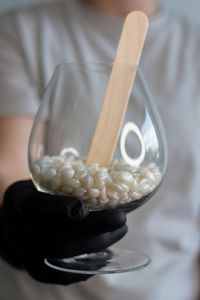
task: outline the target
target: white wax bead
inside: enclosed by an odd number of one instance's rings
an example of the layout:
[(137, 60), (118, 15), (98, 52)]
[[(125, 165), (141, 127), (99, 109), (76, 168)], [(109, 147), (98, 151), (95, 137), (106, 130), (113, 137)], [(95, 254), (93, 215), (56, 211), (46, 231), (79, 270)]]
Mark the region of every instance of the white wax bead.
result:
[(77, 162), (72, 164), (72, 165), (75, 170), (80, 172), (81, 171), (85, 170), (85, 168), (83, 164), (79, 161)]
[(62, 164), (59, 163), (55, 163), (51, 165), (52, 167), (56, 169), (58, 173), (60, 173), (62, 169)]
[(114, 183), (118, 183), (123, 181), (122, 180), (120, 176), (120, 173), (118, 172), (114, 172), (116, 171), (112, 172), (111, 171), (110, 176), (111, 178)]
[(120, 171), (124, 171), (127, 172), (125, 171), (132, 173), (131, 170), (131, 166), (127, 165), (123, 165), (125, 166), (122, 166)]
[(92, 188), (94, 184), (94, 180), (93, 180), (92, 176), (89, 175), (85, 176), (82, 180), (82, 182), (85, 188), (87, 189)]
[(38, 182), (40, 186), (41, 187), (46, 189), (47, 190), (51, 191), (52, 186), (51, 185), (51, 181), (46, 181), (44, 182), (43, 180), (43, 182), (39, 180), (38, 181)]
[(115, 165), (114, 167), (113, 165), (113, 170), (117, 172), (117, 171), (121, 171), (122, 167), (121, 165)]
[(73, 195), (89, 204), (93, 200), (93, 206), (106, 207), (112, 207), (141, 198), (151, 192), (161, 180), (161, 174), (157, 165), (153, 163), (146, 166), (136, 168), (129, 165), (122, 159), (115, 159), (112, 163), (110, 169), (104, 168), (100, 168), (97, 163), (91, 164), (87, 169), (85, 165), (86, 159), (87, 158), (70, 156), (51, 156), (47, 155), (33, 164), (32, 169), (33, 174), (38, 181), (39, 185), (50, 192), (58, 194)]
[(140, 171), (139, 173), (139, 169), (138, 168), (137, 173), (136, 171), (133, 175), (133, 177), (136, 179), (141, 177)]
[(42, 157), (42, 160), (45, 160), (43, 161), (47, 160), (52, 159), (52, 157), (48, 155), (46, 155)]
[(54, 162), (57, 163), (64, 163), (64, 161), (65, 161), (63, 157), (59, 156), (54, 156), (53, 159)]
[(124, 192), (124, 190), (122, 186), (118, 184), (113, 183), (111, 186), (112, 188), (113, 189), (120, 193)]
[(60, 190), (63, 192), (67, 194), (68, 194), (72, 193), (73, 189), (70, 187), (64, 187)]
[(154, 184), (157, 186), (161, 181), (161, 176), (155, 180)]
[(90, 176), (91, 175), (96, 175), (96, 174), (98, 171), (98, 169), (92, 169), (88, 168), (87, 170)]
[(88, 174), (86, 169), (83, 170), (79, 172), (76, 172), (75, 177), (78, 179), (84, 178), (84, 177), (88, 175), (86, 174)]
[(102, 189), (104, 187), (105, 183), (106, 182), (102, 179), (95, 176), (93, 178), (94, 182), (93, 187), (98, 189)]
[(146, 174), (147, 171), (148, 173), (148, 168), (144, 167), (142, 167), (138, 170), (141, 175), (141, 176), (145, 176)]
[(109, 176), (108, 175), (105, 179), (106, 186), (107, 185), (109, 185), (113, 183), (113, 181), (111, 177)]
[(55, 177), (54, 176), (56, 175), (56, 171), (53, 167), (51, 170), (50, 168), (50, 172), (51, 176)]
[(160, 181), (161, 177), (161, 173), (159, 172), (154, 172), (154, 175), (157, 182)]
[(122, 199), (120, 197), (119, 202), (120, 205), (131, 202), (132, 201), (133, 201), (132, 197), (126, 197)]
[(149, 185), (149, 193), (150, 193), (156, 188), (157, 184), (153, 184)]
[(113, 177), (112, 178), (116, 176), (118, 173), (118, 172), (114, 170), (110, 170), (109, 172), (109, 176)]
[(152, 170), (158, 169), (157, 168), (156, 164), (152, 163), (150, 163), (149, 165), (148, 163), (148, 167), (151, 171)]
[(45, 163), (43, 163), (40, 165), (41, 169), (42, 174), (43, 173), (47, 170), (48, 170), (49, 166), (49, 164)]
[(89, 165), (87, 169), (89, 174), (93, 175), (99, 172), (99, 164), (95, 163), (94, 163), (90, 165)]
[(128, 185), (121, 182), (119, 184), (123, 189), (125, 192), (128, 192), (130, 189)]
[(144, 185), (142, 187), (141, 193), (144, 195), (148, 194), (152, 191), (152, 187), (148, 184)]
[(144, 185), (149, 184), (149, 182), (147, 178), (142, 178), (140, 182), (140, 185)]
[(142, 196), (142, 194), (138, 192), (135, 192), (131, 194), (131, 196), (133, 199), (134, 200), (140, 199)]
[(155, 177), (154, 173), (149, 170), (148, 171), (147, 173), (146, 171), (146, 178), (147, 178), (153, 182), (155, 181)]
[(79, 188), (75, 190), (74, 193), (75, 195), (79, 196), (79, 197), (84, 195), (86, 192), (86, 190), (82, 188)]
[(92, 188), (90, 190), (89, 188), (88, 194), (90, 197), (95, 198), (99, 197), (100, 195), (100, 190)]
[(68, 168), (72, 168), (72, 166), (69, 162), (65, 162), (62, 164), (61, 171)]
[(97, 163), (93, 163), (89, 165), (88, 168), (89, 169), (98, 169), (99, 168), (99, 164)]
[(73, 168), (67, 168), (62, 171), (62, 176), (64, 179), (68, 179), (73, 177), (75, 172)]
[(117, 193), (110, 191), (109, 191), (106, 193), (108, 198), (116, 201), (119, 200), (119, 197)]
[(35, 161), (32, 165), (32, 166), (36, 165), (41, 166), (42, 160), (39, 160)]
[(42, 181), (43, 174), (42, 176), (41, 172), (38, 174), (32, 173), (32, 176), (39, 181), (39, 180)]
[(100, 172), (96, 173), (96, 178), (100, 179), (101, 180), (106, 180), (104, 179), (108, 176), (107, 175), (105, 172), (101, 171), (98, 171)]
[(138, 185), (137, 181), (134, 177), (130, 184), (130, 192), (132, 192), (136, 190)]
[(58, 188), (60, 184), (60, 180), (57, 178), (53, 178), (52, 182), (51, 180), (52, 184), (53, 189), (54, 188)]
[(56, 174), (56, 170), (54, 169), (48, 169), (50, 170), (47, 169), (43, 174), (43, 179), (48, 181), (53, 179), (54, 178)]
[(126, 202), (129, 197), (128, 193), (124, 192), (126, 193), (123, 193), (120, 197), (120, 199), (125, 202)]
[(45, 159), (42, 158), (41, 162), (44, 164), (52, 165), (56, 163), (54, 159), (53, 158)]
[(127, 202), (125, 201), (124, 200), (120, 198), (118, 202), (119, 205), (121, 205), (125, 203)]
[(144, 191), (144, 186), (146, 185), (142, 185), (140, 182), (136, 191), (137, 192), (141, 193), (142, 195)]
[(127, 200), (127, 202), (132, 202), (133, 201), (132, 197), (129, 197)]
[(106, 193), (106, 188), (104, 187), (100, 192), (100, 196), (101, 200), (100, 198), (101, 202), (105, 203), (108, 202), (107, 196)]
[(36, 164), (32, 166), (32, 172), (36, 175), (38, 175), (40, 172), (40, 166)]
[(112, 207), (116, 207), (118, 204), (118, 200), (115, 200), (113, 199), (109, 201), (108, 206)]
[(100, 183), (95, 183), (94, 186), (95, 190), (96, 189), (102, 190), (105, 185), (105, 182), (103, 181), (98, 182)]
[(48, 181), (53, 178), (53, 177), (50, 172), (49, 170), (45, 170), (47, 171), (43, 173), (43, 180)]
[(136, 171), (137, 173), (138, 168), (133, 166), (130, 168), (130, 171), (133, 175)]
[(108, 168), (104, 167), (100, 169), (102, 170), (100, 171), (106, 172), (104, 173), (108, 173)]
[(80, 187), (80, 181), (76, 179), (72, 178), (71, 178), (66, 181), (66, 185), (69, 187), (72, 187), (74, 189), (75, 187), (75, 189)]
[(133, 178), (132, 174), (129, 172), (123, 172), (120, 174), (120, 178), (124, 181), (127, 182), (130, 182)]

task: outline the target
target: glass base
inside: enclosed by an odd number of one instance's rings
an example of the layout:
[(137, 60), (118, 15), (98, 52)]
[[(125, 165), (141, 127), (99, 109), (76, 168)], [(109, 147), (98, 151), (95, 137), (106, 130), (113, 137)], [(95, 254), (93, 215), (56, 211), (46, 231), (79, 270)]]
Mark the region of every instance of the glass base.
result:
[(45, 264), (50, 267), (57, 270), (67, 272), (73, 273), (88, 274), (103, 274), (120, 273), (134, 271), (146, 267), (150, 262), (150, 258), (143, 254), (138, 253), (134, 251), (127, 250), (116, 248), (111, 248), (96, 253), (86, 254), (76, 256), (72, 258), (52, 259), (45, 259)]

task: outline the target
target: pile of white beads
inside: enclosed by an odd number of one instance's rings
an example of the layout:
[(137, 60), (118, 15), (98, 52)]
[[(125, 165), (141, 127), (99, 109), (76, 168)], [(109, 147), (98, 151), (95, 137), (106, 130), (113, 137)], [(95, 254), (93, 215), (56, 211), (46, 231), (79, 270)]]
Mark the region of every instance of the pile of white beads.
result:
[(139, 199), (152, 192), (159, 183), (161, 179), (161, 174), (158, 167), (153, 163), (150, 164), (144, 167), (133, 167), (129, 165), (122, 159), (113, 161), (109, 170), (106, 168), (100, 168), (96, 162), (86, 167), (86, 159), (79, 157), (59, 155), (60, 156), (45, 156), (41, 159), (33, 163), (32, 168), (32, 175), (36, 183), (40, 186), (41, 190), (45, 190), (58, 195), (64, 195), (77, 198), (86, 202), (89, 206), (97, 208), (106, 207), (114, 207)]

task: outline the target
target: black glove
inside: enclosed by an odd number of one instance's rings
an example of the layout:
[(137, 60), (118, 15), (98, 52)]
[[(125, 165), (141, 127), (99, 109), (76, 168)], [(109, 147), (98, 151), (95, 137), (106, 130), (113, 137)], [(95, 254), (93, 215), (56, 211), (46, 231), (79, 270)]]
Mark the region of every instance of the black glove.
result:
[(108, 210), (89, 213), (87, 205), (76, 199), (63, 196), (59, 196), (51, 195), (37, 191), (30, 180), (16, 182), (8, 188), (4, 196), (3, 206), (0, 210), (0, 253), (3, 258), (13, 266), (23, 269), (26, 269), (33, 278), (39, 281), (48, 283), (61, 284), (65, 285), (87, 279), (91, 275), (76, 274), (54, 270), (45, 265), (44, 258), (68, 258), (80, 254), (96, 252), (105, 249), (123, 237), (127, 231), (126, 221), (126, 217), (123, 212), (116, 210)]

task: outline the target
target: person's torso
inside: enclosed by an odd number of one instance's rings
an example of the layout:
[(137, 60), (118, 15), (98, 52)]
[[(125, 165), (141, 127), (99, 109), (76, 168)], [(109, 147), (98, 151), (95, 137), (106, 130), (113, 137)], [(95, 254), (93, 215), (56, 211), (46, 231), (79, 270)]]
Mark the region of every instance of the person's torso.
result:
[[(95, 276), (86, 282), (66, 287), (56, 287), (44, 286), (28, 280), (28, 276), (10, 271), (6, 271), (7, 267), (3, 263), (4, 273), (8, 272), (13, 285), (9, 287), (19, 293), (20, 286), (24, 284), (21, 294), (18, 299), (36, 299), (57, 299), (128, 300), (132, 299), (139, 300), (197, 300), (197, 291), (199, 278), (197, 261), (199, 248), (199, 193), (200, 161), (199, 157), (200, 139), (198, 132), (200, 125), (199, 113), (200, 109), (200, 92), (198, 84), (200, 76), (199, 56), (197, 34), (191, 30), (187, 23), (176, 19), (167, 13), (161, 12), (159, 16), (151, 21), (141, 60), (140, 67), (149, 85), (164, 124), (167, 136), (169, 157), (167, 174), (161, 187), (154, 197), (141, 208), (130, 213), (128, 217), (129, 232), (119, 245), (129, 249), (138, 249), (150, 256), (152, 261), (150, 265), (143, 270), (122, 274)], [(50, 5), (47, 9), (39, 7), (16, 16), (14, 21), (22, 42), (22, 46), (25, 63), (32, 80), (38, 88), (38, 95), (42, 98), (43, 91), (57, 64), (69, 62), (96, 61), (113, 61), (114, 56), (122, 25), (122, 19), (106, 17), (88, 7), (84, 7), (75, 0), (72, 4), (69, 0), (66, 4)], [(6, 274), (3, 279), (5, 292), (9, 289)], [(19, 275), (15, 282), (15, 274)]]

